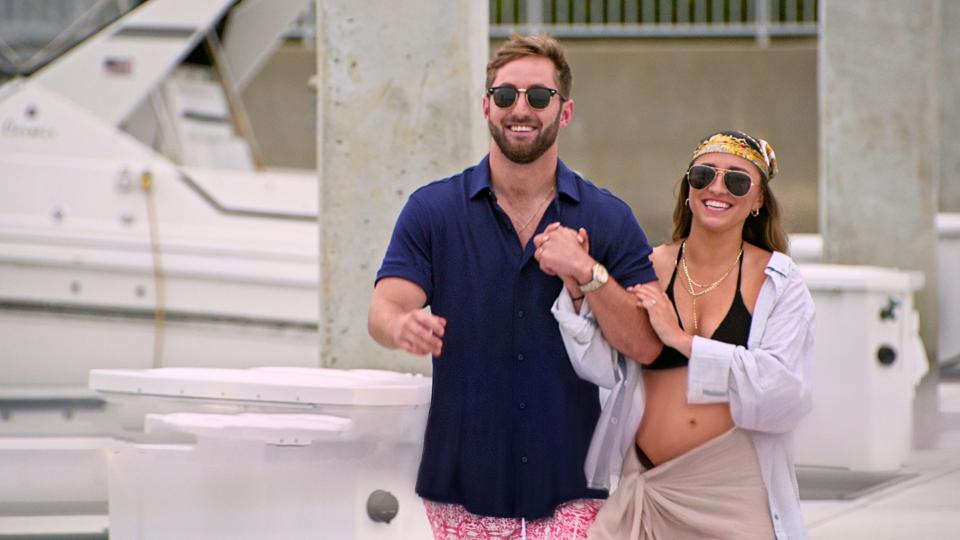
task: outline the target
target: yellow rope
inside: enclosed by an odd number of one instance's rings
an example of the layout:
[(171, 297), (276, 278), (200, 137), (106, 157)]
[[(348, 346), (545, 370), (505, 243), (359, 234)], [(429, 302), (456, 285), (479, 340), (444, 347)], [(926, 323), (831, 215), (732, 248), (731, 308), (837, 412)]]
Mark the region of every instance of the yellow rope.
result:
[(154, 194), (154, 186), (152, 174), (148, 169), (141, 174), (141, 188), (145, 194), (150, 236), (155, 292), (155, 326), (153, 367), (157, 368), (162, 366), (164, 342), (165, 311), (165, 282), (162, 264), (159, 230), (156, 212), (156, 204)]

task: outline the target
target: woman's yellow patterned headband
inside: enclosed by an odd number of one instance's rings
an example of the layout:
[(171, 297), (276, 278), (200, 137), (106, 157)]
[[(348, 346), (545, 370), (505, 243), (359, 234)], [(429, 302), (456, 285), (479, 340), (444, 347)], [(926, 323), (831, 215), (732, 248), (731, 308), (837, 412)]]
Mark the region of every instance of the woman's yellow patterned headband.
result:
[(705, 154), (714, 153), (724, 153), (734, 155), (752, 162), (761, 172), (768, 181), (773, 179), (778, 171), (776, 156), (771, 146), (765, 141), (761, 139), (755, 139), (756, 144), (761, 148), (762, 152), (758, 152), (744, 137), (739, 137), (725, 133), (717, 133), (702, 141), (693, 153), (692, 161)]

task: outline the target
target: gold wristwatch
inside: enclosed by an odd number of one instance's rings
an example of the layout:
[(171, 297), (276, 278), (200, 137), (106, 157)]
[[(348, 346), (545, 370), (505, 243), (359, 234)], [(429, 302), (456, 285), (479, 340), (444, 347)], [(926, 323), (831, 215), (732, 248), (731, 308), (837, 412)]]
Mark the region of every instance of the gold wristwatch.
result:
[(598, 289), (608, 282), (609, 275), (607, 270), (601, 263), (597, 263), (592, 266), (592, 280), (585, 284), (579, 285), (580, 291), (585, 294), (594, 291)]

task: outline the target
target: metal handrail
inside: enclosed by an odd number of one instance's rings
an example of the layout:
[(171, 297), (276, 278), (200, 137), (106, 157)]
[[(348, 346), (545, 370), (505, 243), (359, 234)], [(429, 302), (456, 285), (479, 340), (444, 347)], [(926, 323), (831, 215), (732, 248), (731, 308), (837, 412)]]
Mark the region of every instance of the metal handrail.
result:
[(601, 38), (642, 37), (669, 38), (709, 37), (753, 37), (765, 44), (770, 37), (801, 36), (817, 36), (819, 0), (490, 0), (490, 35), (494, 38), (505, 38), (513, 32), (534, 33), (544, 31), (561, 38)]

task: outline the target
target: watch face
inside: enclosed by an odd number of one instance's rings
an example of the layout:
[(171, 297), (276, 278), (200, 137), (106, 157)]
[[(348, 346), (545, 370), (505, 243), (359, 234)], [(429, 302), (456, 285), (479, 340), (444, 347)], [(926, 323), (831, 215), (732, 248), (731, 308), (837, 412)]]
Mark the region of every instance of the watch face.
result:
[(608, 273), (606, 268), (601, 264), (597, 263), (591, 268), (592, 275), (592, 279), (589, 283), (579, 286), (581, 292), (586, 293), (594, 291), (604, 285), (608, 280)]
[(604, 284), (608, 279), (608, 272), (604, 265), (597, 264), (594, 268), (594, 280)]

